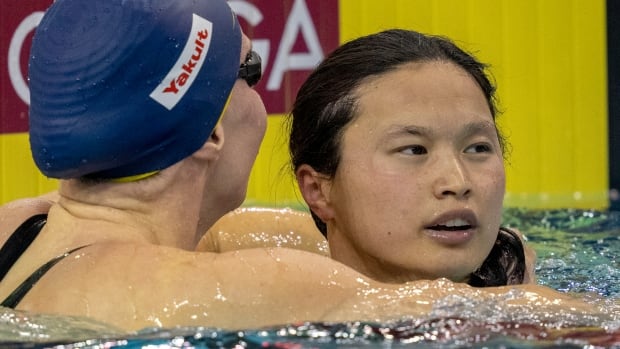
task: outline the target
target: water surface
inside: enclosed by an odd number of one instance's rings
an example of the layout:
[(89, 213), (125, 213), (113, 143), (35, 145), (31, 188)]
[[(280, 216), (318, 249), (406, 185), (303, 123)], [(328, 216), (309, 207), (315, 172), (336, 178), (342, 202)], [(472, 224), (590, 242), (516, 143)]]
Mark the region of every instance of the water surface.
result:
[(610, 212), (575, 210), (554, 210), (536, 211), (507, 208), (504, 213), (505, 225), (517, 228), (523, 232), (538, 255), (536, 271), (538, 283), (584, 299), (594, 305), (599, 311), (587, 315), (565, 311), (542, 313), (532, 305), (506, 311), (506, 302), (523, 296), (518, 289), (492, 299), (480, 300), (473, 294), (457, 294), (437, 301), (433, 311), (423, 318), (403, 318), (387, 323), (303, 323), (271, 328), (226, 331), (210, 328), (145, 329), (137, 333), (127, 334), (110, 326), (87, 319), (29, 314), (4, 309), (0, 317), (0, 346), (20, 348), (52, 347), (73, 348), (141, 348), (145, 347), (206, 348), (389, 348), (415, 345), (419, 348), (620, 348), (620, 212)]

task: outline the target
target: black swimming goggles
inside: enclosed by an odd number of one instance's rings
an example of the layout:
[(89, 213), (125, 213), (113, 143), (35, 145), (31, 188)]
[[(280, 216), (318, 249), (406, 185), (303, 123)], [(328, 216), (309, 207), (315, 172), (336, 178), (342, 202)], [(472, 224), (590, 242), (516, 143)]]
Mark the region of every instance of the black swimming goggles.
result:
[(247, 55), (244, 63), (241, 64), (239, 69), (238, 78), (244, 79), (250, 87), (251, 87), (257, 84), (261, 78), (262, 75), (261, 58), (256, 52), (252, 50)]

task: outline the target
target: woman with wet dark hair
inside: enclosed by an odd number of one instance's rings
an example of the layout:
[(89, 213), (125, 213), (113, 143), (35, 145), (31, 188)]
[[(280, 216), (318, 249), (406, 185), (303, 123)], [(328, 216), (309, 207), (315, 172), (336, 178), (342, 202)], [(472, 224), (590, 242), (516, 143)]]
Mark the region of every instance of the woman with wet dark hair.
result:
[(343, 45), (330, 54), (313, 72), (300, 89), (290, 119), (290, 151), (293, 169), (303, 196), (319, 229), (328, 240), (332, 257), (377, 280), (395, 282), (443, 277), (475, 286), (496, 286), (522, 283), (528, 280), (524, 247), (518, 234), (500, 226), (505, 180), (503, 161), (505, 141), (494, 122), (498, 113), (495, 97), (495, 88), (486, 73), (487, 66), (448, 39), (407, 30), (393, 29), (359, 38)]

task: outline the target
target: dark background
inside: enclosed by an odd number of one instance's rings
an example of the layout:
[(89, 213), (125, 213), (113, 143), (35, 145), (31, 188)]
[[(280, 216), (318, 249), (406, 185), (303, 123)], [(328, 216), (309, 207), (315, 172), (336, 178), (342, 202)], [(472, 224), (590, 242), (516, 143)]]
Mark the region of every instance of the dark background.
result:
[[(620, 193), (620, 1), (614, 0), (607, 0), (607, 24), (608, 74), (609, 126), (609, 164), (610, 190)], [(610, 208), (613, 210), (620, 210), (620, 198), (612, 198)]]

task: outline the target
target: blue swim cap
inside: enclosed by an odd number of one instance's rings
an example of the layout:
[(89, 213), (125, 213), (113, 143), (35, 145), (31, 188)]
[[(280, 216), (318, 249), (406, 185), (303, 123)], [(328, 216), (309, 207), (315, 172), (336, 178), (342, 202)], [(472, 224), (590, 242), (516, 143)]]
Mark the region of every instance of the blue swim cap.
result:
[(208, 138), (222, 115), (238, 74), (241, 45), (241, 31), (237, 19), (225, 0), (56, 0), (46, 13), (35, 33), (29, 62), (30, 106), (30, 143), (35, 163), (46, 176), (54, 178), (75, 178), (85, 176), (100, 178), (116, 178), (133, 176), (164, 169), (187, 157), (200, 148)]

